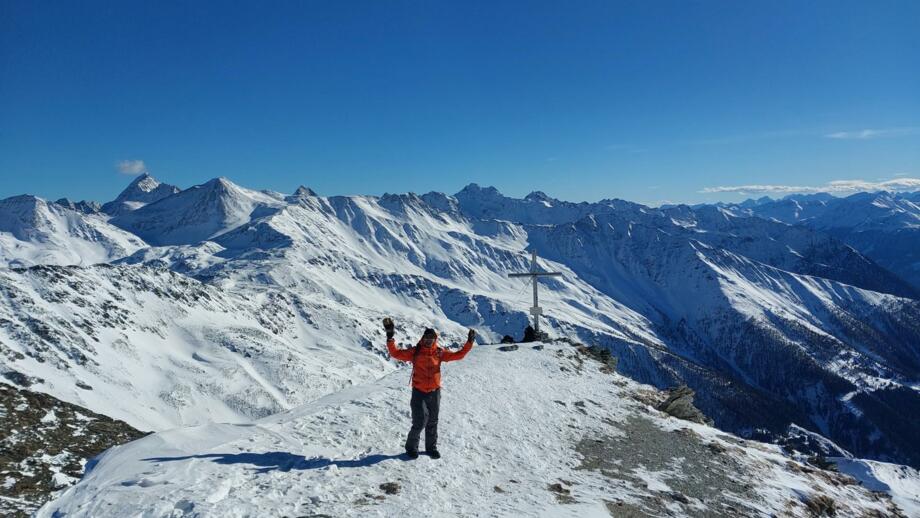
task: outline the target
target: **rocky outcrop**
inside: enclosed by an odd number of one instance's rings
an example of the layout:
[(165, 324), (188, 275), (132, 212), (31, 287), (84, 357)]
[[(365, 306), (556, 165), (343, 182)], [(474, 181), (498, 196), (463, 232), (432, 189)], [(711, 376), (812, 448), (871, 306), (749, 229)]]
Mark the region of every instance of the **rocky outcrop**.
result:
[(0, 384), (0, 515), (12, 517), (27, 517), (51, 498), (55, 492), (66, 488), (78, 481), (90, 459), (112, 446), (130, 441), (146, 435), (126, 424), (62, 401), (47, 395)]
[(712, 424), (712, 420), (710, 419), (694, 406), (693, 401), (695, 392), (687, 386), (680, 386), (666, 391), (667, 397), (664, 401), (657, 405), (657, 409), (670, 415), (677, 418), (693, 422), (704, 424)]

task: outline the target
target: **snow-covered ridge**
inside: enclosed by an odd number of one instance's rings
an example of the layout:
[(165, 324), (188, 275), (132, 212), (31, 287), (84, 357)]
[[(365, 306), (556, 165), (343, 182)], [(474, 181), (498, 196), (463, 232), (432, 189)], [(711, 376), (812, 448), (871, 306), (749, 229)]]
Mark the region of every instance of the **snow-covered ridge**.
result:
[(268, 194), (239, 187), (225, 178), (218, 178), (179, 192), (112, 219), (114, 225), (134, 233), (155, 245), (195, 244), (218, 236), (251, 220), (257, 211), (280, 207), (286, 202)]
[(40, 264), (80, 264), (87, 265), (114, 260), (130, 254), (146, 245), (139, 237), (107, 224), (105, 216), (97, 214), (89, 214), (29, 195), (23, 195), (0, 200), (0, 267), (19, 267)]
[[(440, 461), (422, 457), (412, 462), (400, 455), (408, 420), (408, 367), (370, 384), (352, 387), (295, 409), (245, 425), (210, 424), (161, 432), (106, 452), (80, 483), (41, 510), (37, 516), (125, 516), (142, 509), (148, 515), (253, 516), (270, 510), (273, 515), (384, 516), (615, 516), (624, 514), (699, 516), (810, 516), (821, 509), (842, 516), (873, 515), (896, 516), (899, 511), (888, 497), (873, 494), (852, 478), (789, 460), (777, 447), (740, 439), (709, 427), (671, 418), (647, 406), (655, 391), (606, 370), (604, 366), (569, 345), (521, 346), (505, 353), (494, 346), (477, 346), (465, 360), (445, 366), (440, 427)], [(897, 496), (903, 498), (918, 483), (915, 472)]]

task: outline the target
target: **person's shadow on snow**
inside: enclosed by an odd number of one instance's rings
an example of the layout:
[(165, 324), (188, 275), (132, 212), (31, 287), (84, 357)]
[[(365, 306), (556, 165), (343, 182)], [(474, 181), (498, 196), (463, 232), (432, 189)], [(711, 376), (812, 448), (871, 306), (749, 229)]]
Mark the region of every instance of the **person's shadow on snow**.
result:
[(282, 471), (319, 469), (331, 466), (339, 468), (351, 468), (368, 467), (387, 460), (410, 460), (406, 454), (391, 455), (373, 454), (356, 459), (346, 460), (334, 460), (322, 457), (307, 458), (302, 455), (297, 455), (285, 452), (275, 452), (255, 453), (247, 452), (245, 453), (218, 453), (171, 457), (157, 457), (142, 459), (151, 462), (167, 462), (194, 459), (211, 459), (218, 464), (250, 464), (258, 467), (255, 471), (261, 474), (272, 471)]

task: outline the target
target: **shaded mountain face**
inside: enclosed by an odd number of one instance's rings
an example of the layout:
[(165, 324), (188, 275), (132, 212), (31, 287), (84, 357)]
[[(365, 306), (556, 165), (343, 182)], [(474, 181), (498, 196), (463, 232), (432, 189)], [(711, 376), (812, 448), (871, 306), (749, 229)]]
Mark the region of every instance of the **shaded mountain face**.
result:
[(75, 211), (81, 212), (85, 214), (96, 214), (101, 212), (101, 206), (98, 202), (85, 200), (77, 202), (75, 202), (67, 198), (62, 198), (54, 202), (54, 203)]
[[(878, 378), (916, 379), (920, 373), (920, 352), (916, 346), (918, 302), (904, 298), (876, 299), (877, 294), (845, 286), (850, 285), (903, 296), (916, 296), (916, 291), (895, 276), (836, 239), (805, 228), (754, 218), (737, 217), (731, 211), (712, 207), (697, 208), (677, 207), (661, 211), (623, 202), (604, 202), (587, 216), (565, 224), (524, 226), (529, 243), (547, 258), (570, 267), (581, 279), (648, 319), (670, 354), (660, 354), (626, 343), (607, 342), (621, 359), (621, 369), (637, 378), (663, 385), (686, 382), (698, 389), (701, 406), (727, 429), (764, 428), (778, 435), (791, 423), (802, 423), (862, 453), (882, 451), (860, 438), (872, 435), (879, 426), (900, 437), (891, 447), (919, 462), (918, 451), (900, 431), (911, 418), (886, 417), (871, 426), (847, 405), (867, 380), (852, 381), (851, 365), (872, 378), (875, 368), (894, 369)], [(487, 218), (511, 217), (521, 221), (534, 221), (527, 208), (540, 212), (557, 205), (562, 213), (576, 218), (583, 209), (565, 202), (500, 199), (493, 193), (493, 202), (488, 208), (472, 200), (472, 209), (460, 202), (461, 211)], [(880, 398), (890, 397), (886, 390), (872, 391)], [(880, 400), (872, 406), (888, 408), (891, 404)], [(917, 402), (916, 392), (907, 399)]]
[(178, 187), (160, 182), (147, 173), (143, 173), (130, 183), (128, 187), (113, 200), (105, 204), (101, 207), (102, 212), (114, 216), (135, 210), (147, 204), (155, 202), (179, 192)]
[(805, 226), (836, 237), (907, 281), (916, 289), (920, 289), (920, 193), (899, 193), (878, 192), (874, 193), (858, 193), (841, 199), (828, 195), (791, 196), (778, 200), (770, 200), (751, 204), (747, 202), (728, 208), (739, 215), (747, 215)]
[[(541, 301), (550, 333), (608, 347), (619, 356), (622, 370), (635, 379), (661, 387), (685, 383), (696, 389), (698, 403), (724, 430), (779, 439), (794, 425), (827, 436), (854, 454), (918, 465), (920, 449), (910, 437), (920, 432), (910, 412), (918, 402), (920, 315), (912, 286), (826, 232), (738, 214), (733, 208), (651, 208), (619, 200), (571, 204), (536, 192), (523, 199), (507, 198), (494, 189), (470, 185), (454, 197), (442, 193), (324, 197), (301, 192), (295, 199), (240, 187), (217, 178), (112, 219), (111, 223), (141, 236), (154, 246), (141, 248), (112, 267), (10, 271), (3, 283), (15, 295), (0, 299), (2, 360), (7, 369), (55, 382), (37, 388), (94, 409), (103, 404), (110, 415), (158, 429), (210, 419), (245, 420), (286, 409), (351, 382), (368, 381), (389, 371), (378, 324), (383, 315), (395, 316), (410, 344), (424, 327), (437, 327), (448, 342), (462, 339), (465, 327), (477, 327), (487, 342), (520, 335), (528, 320), (528, 286), (506, 275), (531, 268), (524, 248), (536, 248), (548, 269), (563, 272), (562, 277), (542, 281)], [(147, 403), (143, 411), (114, 396), (126, 387)], [(89, 395), (76, 384), (84, 379), (97, 390)]]
[[(564, 261), (581, 277), (649, 319), (657, 336), (668, 346), (665, 353), (627, 343), (607, 342), (619, 358), (621, 371), (663, 386), (685, 382), (697, 389), (699, 405), (726, 429), (762, 428), (776, 435), (794, 422), (832, 438), (852, 451), (889, 458), (920, 460), (904, 429), (915, 429), (912, 414), (887, 413), (885, 418), (867, 420), (865, 411), (850, 406), (853, 398), (860, 394), (879, 400), (861, 402), (879, 410), (896, 407), (906, 410), (920, 401), (910, 386), (920, 373), (920, 355), (916, 343), (920, 305), (913, 300), (887, 296), (819, 278), (794, 274), (703, 243), (662, 236), (657, 229), (631, 228), (631, 236), (615, 234), (601, 217), (568, 227), (538, 228), (529, 231), (530, 241), (550, 259)], [(894, 404), (886, 401), (902, 391), (907, 400)], [(866, 440), (879, 432), (887, 438), (879, 442)]]
[(297, 203), (300, 201), (308, 199), (308, 198), (317, 196), (316, 192), (309, 188), (301, 185), (295, 191), (295, 192), (285, 198), (285, 201), (289, 203)]

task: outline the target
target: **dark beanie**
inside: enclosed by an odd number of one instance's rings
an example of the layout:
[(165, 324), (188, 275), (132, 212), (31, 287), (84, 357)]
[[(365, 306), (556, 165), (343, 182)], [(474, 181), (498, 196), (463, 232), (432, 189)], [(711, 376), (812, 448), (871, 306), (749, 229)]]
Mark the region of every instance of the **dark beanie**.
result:
[(437, 334), (435, 330), (431, 328), (426, 328), (423, 334), (423, 338), (436, 338)]

